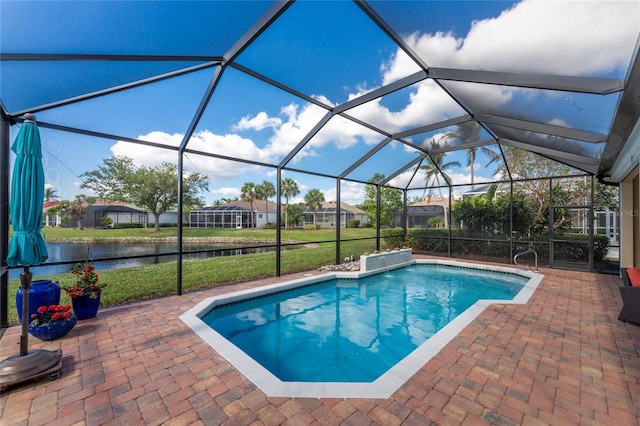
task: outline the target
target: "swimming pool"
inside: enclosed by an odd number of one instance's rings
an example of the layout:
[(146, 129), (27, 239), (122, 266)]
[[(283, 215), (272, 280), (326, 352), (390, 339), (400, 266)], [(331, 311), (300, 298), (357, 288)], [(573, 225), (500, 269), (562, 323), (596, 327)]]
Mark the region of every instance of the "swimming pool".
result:
[(376, 275), (357, 273), (332, 273), (207, 299), (180, 317), (208, 343), (225, 357), (269, 396), (362, 397), (388, 397), (447, 343), (466, 325), (491, 303), (525, 303), (541, 279), (541, 275), (510, 268), (495, 268), (450, 261), (414, 261), (413, 265)]

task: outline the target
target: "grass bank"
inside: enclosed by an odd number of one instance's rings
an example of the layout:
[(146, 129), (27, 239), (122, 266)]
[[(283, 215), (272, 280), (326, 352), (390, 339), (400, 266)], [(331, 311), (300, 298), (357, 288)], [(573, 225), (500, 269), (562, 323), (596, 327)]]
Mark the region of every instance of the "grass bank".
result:
[[(157, 232), (150, 228), (112, 229), (90, 229), (78, 230), (71, 228), (45, 227), (43, 231), (46, 241), (51, 241), (84, 238), (96, 239), (127, 238), (165, 238), (176, 237), (178, 229), (174, 227), (162, 228)], [(269, 239), (276, 240), (276, 229), (269, 229), (197, 228), (188, 228), (183, 228), (183, 237), (190, 238), (222, 237), (237, 238)], [(335, 240), (335, 229), (326, 228), (313, 231), (305, 230), (282, 230), (281, 239), (305, 242)], [(341, 239), (375, 237), (375, 228), (347, 228), (340, 230)]]
[[(157, 264), (106, 270), (98, 270), (101, 281), (110, 284), (105, 288), (101, 301), (102, 306), (114, 306), (134, 301), (176, 294), (177, 286), (177, 262), (168, 262)], [(276, 253), (261, 253), (187, 261), (183, 262), (183, 288), (184, 292), (247, 281), (263, 277), (276, 276)], [(315, 269), (323, 265), (334, 263), (336, 246), (334, 242), (314, 244), (293, 250), (288, 250), (281, 253), (281, 273), (284, 274)], [(46, 241), (80, 238), (164, 238), (177, 236), (177, 228), (164, 228), (158, 233), (146, 229), (102, 230), (87, 229), (82, 231), (64, 228), (45, 228)], [(185, 237), (220, 237), (275, 239), (275, 230), (226, 230), (207, 228), (187, 228), (184, 233)], [(335, 239), (335, 230), (323, 229), (315, 231), (283, 231), (282, 238), (308, 243)], [(360, 241), (341, 241), (341, 259), (351, 255), (358, 256), (365, 252), (372, 252), (375, 248), (375, 240), (364, 240)], [(19, 285), (19, 280), (10, 280), (9, 285), (9, 323), (14, 324), (18, 322), (15, 298)], [(341, 229), (341, 239), (362, 238), (375, 236), (375, 229)], [(61, 287), (73, 285), (74, 277), (71, 273), (46, 276), (34, 276), (34, 280), (39, 279), (48, 279), (59, 282)], [(62, 290), (61, 303), (70, 303), (70, 300)], [(37, 275), (37, 267), (32, 271)]]

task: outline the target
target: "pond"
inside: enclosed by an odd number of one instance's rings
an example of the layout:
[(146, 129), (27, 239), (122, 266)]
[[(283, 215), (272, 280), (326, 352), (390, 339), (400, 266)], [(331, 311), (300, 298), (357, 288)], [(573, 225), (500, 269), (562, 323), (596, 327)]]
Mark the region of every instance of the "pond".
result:
[[(88, 250), (91, 259), (98, 259), (134, 256), (148, 256), (139, 258), (111, 260), (96, 262), (100, 269), (112, 269), (176, 261), (177, 255), (161, 255), (165, 253), (171, 253), (177, 251), (177, 244), (173, 242), (135, 242), (130, 243), (47, 243), (49, 258), (46, 264), (30, 267), (35, 279), (40, 276), (45, 276), (70, 272), (71, 265), (48, 265), (48, 264), (82, 259), (86, 258)], [(183, 260), (203, 259), (215, 257), (241, 255), (249, 253), (256, 253), (274, 251), (276, 247), (246, 248), (238, 248), (237, 244), (233, 246), (222, 244), (190, 244), (182, 246), (184, 251), (217, 250), (213, 252), (207, 252), (187, 254), (183, 254)], [(18, 279), (23, 268), (18, 268), (9, 270), (9, 280)]]

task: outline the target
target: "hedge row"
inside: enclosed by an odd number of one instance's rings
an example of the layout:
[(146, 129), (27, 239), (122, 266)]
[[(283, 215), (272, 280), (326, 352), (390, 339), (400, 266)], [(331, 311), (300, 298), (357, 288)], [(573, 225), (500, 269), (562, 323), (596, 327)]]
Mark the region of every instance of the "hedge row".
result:
[[(440, 228), (409, 229), (405, 240), (402, 228), (382, 229), (381, 234), (386, 246), (391, 248), (407, 246), (412, 247), (415, 252), (432, 254), (445, 255), (449, 254), (449, 230)], [(475, 240), (467, 234), (457, 229), (451, 229), (451, 253), (462, 257), (471, 256), (479, 256), (493, 258), (509, 258), (511, 243), (507, 236), (495, 234), (491, 235), (475, 236), (486, 240), (490, 237), (490, 241)], [(554, 257), (556, 261), (579, 262), (584, 262), (588, 260), (588, 236), (583, 234), (562, 234), (562, 240), (580, 241), (575, 243), (554, 243)], [(516, 253), (532, 246), (538, 254), (540, 264), (548, 262), (550, 245), (548, 235), (536, 235), (525, 239), (513, 241), (513, 249)], [(609, 245), (609, 238), (601, 235), (594, 235), (593, 257), (596, 262), (602, 261), (607, 252)]]

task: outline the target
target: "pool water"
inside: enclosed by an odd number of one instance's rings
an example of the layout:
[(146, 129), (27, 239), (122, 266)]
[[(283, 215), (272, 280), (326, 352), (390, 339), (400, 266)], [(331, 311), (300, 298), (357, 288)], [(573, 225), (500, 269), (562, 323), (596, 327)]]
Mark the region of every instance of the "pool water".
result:
[(291, 382), (372, 382), (412, 352), (480, 299), (512, 300), (529, 279), (521, 275), (434, 264), (416, 264), (386, 273), (357, 279), (335, 279), (235, 303), (217, 306), (202, 317), (204, 322), (243, 351), (282, 381)]

